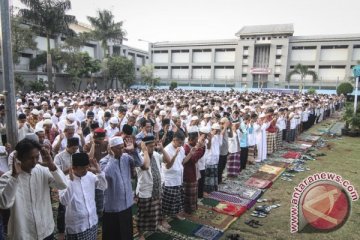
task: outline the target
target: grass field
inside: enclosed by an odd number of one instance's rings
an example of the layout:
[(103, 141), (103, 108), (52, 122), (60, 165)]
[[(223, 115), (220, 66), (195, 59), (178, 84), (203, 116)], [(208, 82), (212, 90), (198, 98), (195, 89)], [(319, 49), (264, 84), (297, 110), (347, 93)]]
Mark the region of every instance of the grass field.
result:
[[(296, 239), (307, 240), (305, 239), (328, 240), (353, 240), (360, 239), (360, 201), (352, 202), (352, 212), (347, 222), (342, 228), (330, 233), (304, 233), (290, 234), (290, 202), (294, 187), (298, 185), (304, 178), (315, 173), (324, 171), (333, 172), (340, 175), (344, 178), (350, 181), (360, 194), (360, 138), (343, 137), (339, 139), (329, 139), (329, 146), (319, 150), (327, 155), (319, 158), (315, 161), (308, 161), (306, 165), (310, 170), (305, 172), (297, 173), (292, 182), (283, 181), (279, 179), (274, 184), (262, 197), (262, 198), (279, 200), (282, 206), (278, 209), (274, 209), (266, 218), (255, 218), (250, 216), (252, 210), (243, 215), (226, 232), (222, 239), (226, 239), (231, 234), (236, 233), (247, 240), (268, 239), (277, 239), (281, 240)], [(250, 219), (255, 219), (260, 221), (264, 225), (256, 229), (247, 226), (244, 221)], [(323, 126), (319, 125), (310, 130), (316, 132), (316, 128), (320, 128)], [(337, 120), (332, 119), (327, 122), (335, 121)]]

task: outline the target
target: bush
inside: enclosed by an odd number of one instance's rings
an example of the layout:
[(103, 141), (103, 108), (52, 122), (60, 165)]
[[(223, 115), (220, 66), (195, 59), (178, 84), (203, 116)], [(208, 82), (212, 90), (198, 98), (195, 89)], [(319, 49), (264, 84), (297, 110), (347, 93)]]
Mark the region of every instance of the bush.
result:
[(47, 87), (43, 80), (44, 79), (40, 79), (40, 80), (31, 81), (29, 85), (31, 91), (38, 92), (40, 92), (46, 90)]
[(340, 84), (339, 85), (337, 88), (337, 94), (339, 95), (344, 94), (346, 96), (348, 94), (353, 92), (354, 88), (350, 82), (344, 82)]
[(315, 89), (311, 87), (311, 88), (308, 89), (307, 93), (310, 94), (316, 94), (316, 89)]
[(177, 88), (178, 84), (177, 86), (177, 82), (174, 81), (170, 83), (169, 90), (173, 90)]

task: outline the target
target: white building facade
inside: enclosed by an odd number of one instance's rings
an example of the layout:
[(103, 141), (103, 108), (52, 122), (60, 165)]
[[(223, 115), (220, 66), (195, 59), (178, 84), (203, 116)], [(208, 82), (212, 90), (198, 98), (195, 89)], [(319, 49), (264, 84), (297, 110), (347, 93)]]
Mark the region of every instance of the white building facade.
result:
[(296, 64), (306, 65), (318, 74), (318, 81), (313, 82), (310, 76), (305, 78), (305, 88), (336, 89), (337, 85), (343, 81), (347, 81), (352, 76), (351, 69), (360, 59), (360, 34), (309, 36), (294, 36), (294, 29), (292, 24), (246, 26), (236, 33), (236, 39), (222, 40), (150, 43), (150, 54), (151, 62), (154, 66), (154, 76), (160, 78), (163, 85), (167, 85), (174, 80), (181, 86), (225, 87), (248, 88), (298, 88), (300, 76), (294, 74), (288, 82), (287, 76)]

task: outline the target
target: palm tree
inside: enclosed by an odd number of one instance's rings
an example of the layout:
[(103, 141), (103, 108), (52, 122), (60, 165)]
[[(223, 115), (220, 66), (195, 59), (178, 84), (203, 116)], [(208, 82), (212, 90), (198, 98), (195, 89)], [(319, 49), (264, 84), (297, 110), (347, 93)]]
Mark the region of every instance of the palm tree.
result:
[(315, 71), (311, 70), (309, 70), (309, 67), (301, 64), (297, 64), (292, 71), (289, 72), (287, 77), (287, 81), (290, 82), (291, 77), (294, 75), (299, 74), (300, 76), (300, 82), (299, 87), (300, 93), (301, 93), (304, 86), (304, 81), (306, 77), (306, 76), (310, 75), (312, 78), (313, 82), (315, 82), (318, 78), (317, 74)]
[(99, 10), (97, 11), (97, 15), (96, 17), (92, 17), (88, 16), (88, 20), (94, 29), (92, 33), (93, 33), (93, 37), (98, 40), (101, 41), (101, 45), (103, 49), (105, 58), (108, 54), (108, 41), (111, 40), (120, 40), (120, 44), (122, 44), (122, 41), (125, 35), (126, 35), (126, 31), (122, 30), (123, 23), (122, 21), (118, 22), (115, 22), (114, 17), (114, 16), (110, 10)]
[(52, 59), (50, 51), (50, 38), (55, 38), (61, 35), (72, 35), (75, 33), (68, 27), (72, 23), (77, 23), (75, 16), (67, 15), (66, 12), (71, 9), (71, 0), (19, 0), (28, 8), (20, 9), (19, 13), (23, 18), (31, 27), (35, 31), (40, 34), (45, 35), (47, 42), (47, 73), (49, 85), (50, 89), (54, 89), (54, 83), (52, 77)]

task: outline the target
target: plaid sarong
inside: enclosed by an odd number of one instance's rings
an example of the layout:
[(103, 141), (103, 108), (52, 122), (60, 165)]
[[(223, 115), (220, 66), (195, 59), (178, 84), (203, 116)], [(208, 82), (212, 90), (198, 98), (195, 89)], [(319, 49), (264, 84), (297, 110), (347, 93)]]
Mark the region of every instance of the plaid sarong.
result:
[(276, 133), (267, 132), (266, 134), (267, 140), (267, 154), (272, 154), (276, 149)]
[(138, 230), (142, 233), (146, 231), (155, 231), (157, 226), (161, 223), (162, 219), (161, 210), (161, 199), (159, 198), (154, 198), (150, 197), (152, 198), (139, 198), (137, 203), (138, 207), (137, 218), (137, 226)]
[(198, 183), (196, 182), (189, 183), (185, 182), (183, 183), (185, 196), (184, 197), (184, 211), (189, 214), (190, 214), (197, 210), (198, 191)]
[(65, 237), (66, 240), (96, 240), (97, 238), (97, 224), (94, 225), (94, 226), (88, 229), (83, 232), (75, 234), (69, 234), (67, 233)]
[(237, 153), (229, 153), (227, 163), (227, 173), (228, 177), (236, 177), (240, 172), (240, 152), (235, 152)]
[(204, 191), (209, 193), (213, 191), (217, 191), (218, 187), (218, 165), (216, 164), (214, 165), (207, 165), (205, 171), (205, 178), (204, 187)]
[(278, 150), (282, 145), (282, 137), (283, 133), (282, 131), (278, 131), (276, 135), (276, 146)]
[(255, 162), (256, 157), (255, 154), (256, 153), (255, 150), (255, 145), (253, 146), (249, 146), (248, 149), (248, 161), (251, 162)]
[(162, 205), (162, 211), (164, 215), (173, 216), (183, 211), (184, 201), (184, 193), (183, 186), (163, 186)]

